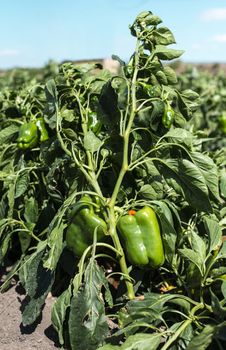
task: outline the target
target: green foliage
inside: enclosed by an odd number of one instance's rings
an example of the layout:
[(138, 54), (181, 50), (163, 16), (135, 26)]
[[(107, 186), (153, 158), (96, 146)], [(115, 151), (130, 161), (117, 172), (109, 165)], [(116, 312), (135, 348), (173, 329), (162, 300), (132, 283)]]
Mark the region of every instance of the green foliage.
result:
[[(226, 345), (225, 331), (226, 265), (225, 219), (226, 178), (225, 171), (226, 147), (223, 123), (226, 107), (226, 80), (223, 74), (212, 75), (189, 68), (186, 72), (177, 76), (170, 61), (180, 57), (183, 52), (168, 46), (176, 42), (172, 32), (161, 24), (163, 20), (148, 10), (139, 14), (129, 29), (135, 40), (135, 49), (127, 63), (114, 55), (120, 66), (117, 75), (103, 69), (101, 64), (76, 64), (68, 62), (58, 66), (51, 61), (42, 71), (15, 70), (7, 72), (0, 80), (0, 192), (0, 263), (4, 267), (9, 260), (13, 266), (0, 289), (6, 291), (13, 276), (17, 275), (26, 292), (26, 304), (22, 313), (23, 325), (31, 325), (41, 313), (48, 293), (52, 293), (57, 297), (52, 309), (52, 323), (58, 333), (60, 345), (73, 349), (123, 350), (166, 349), (223, 349)], [(156, 214), (164, 247), (165, 263), (156, 269), (148, 267), (141, 268), (130, 264), (117, 231), (117, 221), (131, 209), (140, 209), (146, 206), (153, 208)], [(93, 231), (90, 241), (80, 258), (66, 247), (66, 233), (71, 221), (70, 217), (84, 195), (89, 195), (98, 214), (107, 226), (104, 239), (98, 240), (98, 227)], [(38, 120), (43, 122), (48, 133), (44, 140), (27, 149), (17, 149), (17, 139), (21, 126)], [(170, 121), (163, 118), (166, 108), (173, 112)]]
[(77, 349), (82, 349), (86, 348), (90, 349), (97, 349), (98, 345), (102, 344), (109, 332), (105, 310), (103, 297), (101, 291), (103, 286), (106, 286), (106, 281), (103, 269), (97, 266), (96, 262), (91, 260), (86, 269), (84, 277), (84, 285), (72, 296), (69, 318), (69, 333), (72, 350)]

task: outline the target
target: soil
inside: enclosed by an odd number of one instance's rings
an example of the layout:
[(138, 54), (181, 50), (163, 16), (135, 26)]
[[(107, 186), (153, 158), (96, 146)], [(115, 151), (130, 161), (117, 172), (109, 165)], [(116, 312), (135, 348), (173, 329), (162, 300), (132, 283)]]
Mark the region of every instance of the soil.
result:
[[(39, 349), (48, 350), (52, 350), (61, 349), (57, 341), (57, 336), (56, 332), (51, 325), (51, 308), (54, 302), (55, 298), (54, 299), (50, 293), (47, 297), (45, 305), (39, 318), (36, 323), (35, 323), (30, 326), (24, 327), (21, 322), (21, 309), (25, 296), (25, 292), (18, 282), (14, 281), (9, 289), (0, 295), (0, 350), (41, 350)], [(0, 286), (2, 281), (1, 276), (4, 278), (4, 274), (0, 272)]]

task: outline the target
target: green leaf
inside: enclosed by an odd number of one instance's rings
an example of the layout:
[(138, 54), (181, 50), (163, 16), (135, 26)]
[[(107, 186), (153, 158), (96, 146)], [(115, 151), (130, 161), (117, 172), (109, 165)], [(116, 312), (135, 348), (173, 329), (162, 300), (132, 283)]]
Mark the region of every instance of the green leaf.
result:
[[(223, 322), (214, 326), (210, 325), (206, 325), (200, 333), (193, 338), (186, 349), (187, 350), (203, 350), (207, 349), (210, 344), (211, 344), (214, 337), (214, 336), (219, 334), (222, 330), (225, 335), (225, 328), (226, 322)], [(224, 335), (222, 339), (225, 339)]]
[[(179, 187), (182, 191), (184, 197), (192, 207), (199, 209), (197, 210), (212, 212), (211, 206), (208, 195), (208, 189), (206, 185), (205, 179), (202, 173), (198, 167), (187, 159), (168, 159), (160, 163), (159, 171), (163, 174), (166, 180), (171, 185), (173, 185), (172, 179), (175, 180)], [(175, 188), (175, 192), (179, 189)]]
[(135, 320), (143, 320), (143, 321), (148, 323), (152, 323), (155, 321), (161, 321), (162, 317), (161, 315), (164, 309), (166, 303), (171, 301), (173, 299), (178, 298), (178, 295), (168, 294), (162, 295), (164, 294), (152, 293), (145, 293), (144, 296), (144, 300), (140, 301), (134, 300), (128, 302), (127, 305), (128, 314)]
[(226, 176), (225, 169), (223, 169), (220, 173), (220, 189), (221, 193), (225, 199), (226, 197)]
[(208, 348), (208, 347), (212, 342), (213, 337), (215, 332), (215, 327), (208, 325), (207, 324), (200, 334), (195, 336), (189, 344), (186, 350), (204, 350)]
[(0, 263), (3, 263), (5, 257), (10, 245), (10, 242), (12, 238), (12, 233), (8, 233), (3, 239), (1, 242), (0, 247)]
[(226, 281), (223, 281), (221, 287), (221, 291), (225, 299), (226, 299)]
[(78, 140), (78, 135), (75, 131), (75, 130), (68, 128), (64, 128), (63, 131), (64, 135), (71, 140), (74, 141)]
[(208, 245), (208, 251), (209, 253), (216, 249), (221, 245), (222, 241), (222, 231), (220, 226), (218, 222), (214, 216), (213, 217), (209, 216), (204, 216), (203, 218), (203, 222), (205, 226), (205, 228), (209, 238)]
[(176, 43), (173, 33), (166, 27), (162, 26), (153, 31), (153, 34), (155, 38), (156, 44), (163, 45), (167, 45), (171, 44)]
[(173, 264), (175, 253), (176, 243), (178, 235), (174, 228), (174, 225), (172, 216), (171, 212), (166, 203), (158, 201), (154, 201), (154, 205), (155, 204), (160, 208), (157, 208), (156, 212), (160, 221), (162, 236), (164, 244), (164, 247), (166, 260)]
[(112, 83), (110, 79), (102, 88), (99, 101), (100, 103), (100, 107), (102, 116), (101, 121), (105, 124), (111, 126), (117, 123), (119, 119), (120, 116), (118, 106), (118, 96), (115, 90), (112, 86)]
[(158, 182), (156, 181), (153, 186), (149, 184), (146, 184), (141, 187), (139, 191), (139, 194), (142, 198), (147, 199), (152, 199), (150, 200), (161, 198), (162, 196), (163, 190), (163, 186), (161, 182), (160, 181)]
[[(1, 220), (5, 218), (7, 214), (6, 215), (7, 207), (7, 202), (5, 197), (3, 195), (0, 201), (0, 228), (1, 226)], [(0, 234), (1, 236), (1, 231)]]
[(98, 266), (96, 262), (91, 259), (86, 269), (84, 279), (84, 283), (78, 292), (76, 292), (71, 301), (71, 308), (69, 316), (69, 332), (71, 348), (73, 350), (82, 350), (87, 349), (92, 350), (96, 350), (99, 345), (102, 345), (109, 332), (108, 328), (107, 319), (105, 315), (105, 308), (103, 296), (101, 290), (106, 282), (104, 271), (101, 267)]
[(188, 118), (191, 117), (193, 112), (195, 112), (200, 105), (201, 102), (200, 101), (199, 95), (195, 92), (189, 89), (188, 89), (181, 92), (177, 91), (178, 99), (178, 105), (179, 109), (184, 117)]
[(22, 322), (24, 326), (31, 325), (37, 318), (40, 314), (47, 295), (51, 289), (54, 281), (54, 274), (50, 270), (48, 271), (43, 268), (42, 260), (44, 253), (44, 249), (46, 245), (46, 242), (42, 242), (37, 246), (37, 250), (30, 256), (26, 258), (25, 262), (22, 266), (19, 274), (21, 283), (25, 289), (27, 294), (29, 297), (29, 301), (26, 305), (23, 311), (22, 316)]
[[(135, 171), (136, 175), (139, 180), (137, 180), (137, 184), (140, 189), (139, 190), (139, 197), (141, 198), (154, 200), (163, 198), (163, 188), (162, 177), (158, 170), (152, 161), (147, 160), (147, 162), (141, 166), (136, 167)], [(137, 155), (138, 159), (139, 157), (139, 152)]]
[(8, 218), (2, 218), (0, 221), (0, 238), (3, 234), (5, 226), (6, 228), (7, 226), (9, 221)]
[(129, 336), (121, 347), (122, 350), (138, 350), (136, 349), (143, 350), (157, 350), (158, 347), (161, 341), (162, 336), (161, 333), (148, 334), (144, 333), (137, 333), (137, 334)]
[[(164, 111), (165, 105), (163, 101), (162, 100), (158, 100), (156, 101), (152, 101), (152, 105), (151, 116), (149, 113), (147, 114), (148, 122), (153, 130), (156, 131), (158, 127), (160, 121)], [(141, 112), (142, 114), (142, 111)]]
[(169, 141), (170, 142), (177, 143), (181, 145), (184, 145), (190, 148), (191, 149), (194, 143), (194, 137), (192, 133), (185, 129), (179, 128), (173, 128), (175, 129), (170, 129), (164, 136), (165, 139), (166, 137)]
[(9, 143), (12, 141), (19, 129), (19, 126), (14, 124), (11, 124), (11, 125), (5, 128), (0, 131), (0, 144)]
[[(162, 65), (157, 56), (153, 57), (152, 56), (152, 60), (148, 60), (146, 63), (147, 65), (147, 69), (151, 72), (157, 72), (159, 70), (163, 69)], [(150, 97), (160, 97), (161, 95), (161, 91), (160, 87), (155, 85), (153, 81), (152, 83), (151, 91), (152, 92)], [(152, 73), (150, 77), (150, 83), (152, 79), (152, 77), (151, 79)], [(156, 79), (154, 76), (154, 80)], [(153, 87), (154, 89), (153, 91), (152, 89)]]
[(71, 286), (69, 286), (69, 288), (64, 291), (57, 299), (52, 308), (51, 313), (51, 320), (54, 327), (58, 333), (59, 341), (62, 346), (64, 343), (63, 333), (64, 329), (64, 323), (66, 316), (67, 311), (70, 306), (71, 300), (72, 291), (71, 290)]
[(15, 196), (15, 188), (14, 183), (10, 183), (8, 188), (7, 195), (9, 209), (8, 210), (8, 217), (12, 217), (13, 215), (14, 208)]
[(186, 311), (187, 314), (189, 314), (191, 310), (191, 305), (188, 300), (184, 299), (179, 296), (177, 297), (179, 298), (175, 297), (175, 298), (170, 300), (169, 302), (170, 306), (171, 304), (175, 305), (180, 308), (181, 308), (185, 311)]
[(219, 324), (219, 322), (215, 327), (215, 338), (217, 338), (217, 339), (225, 341), (226, 339), (226, 323), (225, 321)]
[(18, 232), (18, 237), (20, 242), (22, 254), (23, 252), (24, 254), (29, 247), (31, 242), (31, 236), (30, 232), (22, 231), (22, 230)]
[(28, 187), (30, 178), (29, 175), (29, 173), (26, 169), (25, 171), (21, 171), (18, 176), (16, 181), (15, 188), (15, 198), (18, 198), (25, 193)]
[(105, 345), (100, 347), (96, 350), (119, 350), (122, 348), (119, 346), (107, 344)]
[(24, 216), (27, 223), (35, 224), (37, 222), (38, 216), (38, 204), (35, 198), (33, 197), (28, 197), (30, 198), (26, 199), (25, 205), (25, 209)]
[(216, 295), (210, 290), (211, 298), (211, 305), (213, 310), (213, 314), (214, 314), (216, 319), (219, 321), (219, 320), (223, 321), (225, 319), (226, 315), (226, 307), (223, 307), (220, 301)]
[(64, 120), (70, 122), (74, 121), (75, 117), (74, 115), (74, 111), (70, 109), (65, 109), (61, 111), (60, 115), (63, 121)]
[(152, 101), (150, 106), (145, 109), (143, 112), (142, 108), (138, 113), (137, 122), (138, 120), (139, 125), (147, 127), (151, 126), (151, 128), (155, 131), (157, 131), (162, 116), (164, 111), (165, 105), (163, 101), (158, 99), (159, 100), (153, 101)]
[(49, 235), (48, 240), (48, 248), (49, 246), (50, 250), (48, 253), (48, 258), (44, 261), (44, 266), (46, 269), (55, 270), (59, 259), (63, 249), (63, 236), (64, 228), (68, 225), (61, 222), (61, 224), (53, 229)]
[(152, 54), (155, 54), (159, 59), (166, 60), (172, 60), (180, 57), (184, 52), (183, 50), (178, 50), (166, 48), (164, 45), (156, 45), (156, 47)]
[(222, 266), (214, 268), (211, 271), (211, 278), (215, 278), (213, 279), (219, 278), (221, 281), (222, 279), (221, 275), (222, 277), (222, 275), (226, 275), (226, 266)]
[[(191, 340), (194, 338), (194, 331), (193, 326), (194, 325), (190, 324), (186, 326), (186, 327), (180, 335), (178, 342), (175, 343), (175, 347), (177, 348), (173, 348), (170, 350), (178, 350), (178, 348), (181, 349), (186, 349), (186, 348)], [(172, 329), (172, 327), (170, 327), (170, 332)]]
[(54, 129), (56, 125), (56, 121), (58, 112), (58, 103), (57, 99), (58, 95), (57, 90), (55, 83), (56, 82), (52, 79), (51, 79), (47, 81), (45, 88), (46, 102), (47, 100), (46, 112), (45, 116), (48, 121), (48, 124), (50, 128)]
[(47, 81), (45, 89), (47, 99), (49, 97), (50, 97), (56, 101), (57, 99), (57, 95), (58, 95), (55, 82), (54, 79), (51, 79)]
[(141, 12), (140, 12), (137, 16), (135, 20), (139, 22), (140, 21), (141, 21), (149, 16), (151, 16), (154, 14), (150, 11), (143, 11)]
[(218, 170), (217, 166), (210, 157), (200, 152), (196, 152), (194, 151), (190, 153), (190, 155), (194, 163), (198, 166), (202, 173), (205, 179), (206, 183), (207, 186), (212, 194), (218, 201), (220, 200), (219, 189), (219, 181)]
[(126, 63), (122, 60), (121, 59), (121, 58), (116, 55), (112, 55), (112, 59), (118, 62), (119, 62), (120, 66), (122, 67), (126, 65)]
[(85, 135), (84, 140), (84, 146), (86, 150), (91, 152), (92, 153), (97, 152), (101, 146), (102, 144), (102, 142), (91, 130)]
[(182, 248), (184, 249), (178, 249), (178, 250), (182, 256), (197, 266), (201, 274), (203, 275), (204, 271), (203, 270), (203, 262), (201, 258), (197, 252), (195, 252), (191, 249), (187, 248)]
[(21, 267), (19, 275), (21, 283), (29, 296), (32, 297), (34, 296), (38, 287), (36, 276), (37, 269), (40, 263), (44, 253), (44, 250), (46, 246), (46, 242), (40, 242), (37, 246), (36, 250), (31, 256), (27, 256)]
[(162, 22), (161, 18), (155, 15), (153, 15), (149, 14), (146, 18), (145, 16), (145, 21), (146, 25), (157, 25), (161, 23), (162, 23)]
[(139, 183), (140, 186), (139, 195), (141, 198), (154, 200), (163, 198), (163, 188), (162, 177), (158, 170), (152, 161), (147, 160), (147, 162), (140, 167), (137, 167), (135, 171), (141, 179)]
[(218, 259), (226, 259), (226, 241), (224, 241), (217, 256)]
[(172, 85), (177, 83), (177, 76), (175, 72), (171, 67), (167, 66), (164, 67), (164, 72), (168, 82), (168, 84)]
[(166, 85), (168, 84), (167, 78), (165, 74), (162, 70), (160, 70), (155, 73), (155, 77), (156, 77), (159, 83), (159, 84)]
[(194, 251), (195, 252), (199, 254), (200, 259), (202, 262), (202, 264), (204, 264), (206, 257), (206, 244), (204, 240), (193, 230), (191, 232), (191, 246)]
[(150, 11), (142, 11), (136, 18), (135, 22), (140, 23), (143, 25), (157, 25), (161, 23), (162, 22), (161, 18), (155, 15)]

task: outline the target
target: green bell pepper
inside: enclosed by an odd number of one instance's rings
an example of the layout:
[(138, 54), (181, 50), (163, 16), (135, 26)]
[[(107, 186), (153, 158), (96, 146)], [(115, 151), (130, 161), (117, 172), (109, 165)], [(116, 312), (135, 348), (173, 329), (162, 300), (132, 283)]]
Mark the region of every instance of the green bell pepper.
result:
[(163, 245), (158, 222), (156, 215), (153, 209), (147, 206), (137, 211), (131, 210), (128, 215), (121, 216), (118, 221), (117, 226), (119, 233), (120, 238), (128, 260), (132, 265), (143, 266), (149, 266), (155, 268), (161, 266), (164, 262), (164, 254)]
[(97, 114), (94, 112), (90, 112), (88, 115), (88, 129), (92, 131), (94, 134), (98, 135), (100, 133), (102, 126), (102, 124), (100, 120), (98, 120)]
[(48, 132), (46, 128), (44, 118), (38, 118), (36, 121), (36, 125), (38, 129), (40, 136), (39, 135), (39, 140), (41, 143), (48, 140), (49, 138)]
[(32, 122), (27, 122), (29, 123), (25, 123), (19, 127), (19, 134), (17, 140), (17, 144), (19, 149), (23, 150), (30, 149), (34, 147), (38, 144), (38, 129), (36, 124)]
[(104, 239), (107, 228), (105, 221), (101, 218), (101, 214), (99, 208), (99, 204), (93, 202), (89, 196), (85, 195), (80, 200), (75, 206), (70, 215), (70, 223), (66, 231), (66, 242), (69, 249), (72, 250), (77, 257), (81, 257), (83, 253), (88, 246), (92, 245), (95, 231), (97, 235), (97, 241), (100, 241)]
[(226, 113), (224, 113), (219, 117), (218, 122), (219, 122), (219, 126), (220, 132), (221, 130), (223, 134), (226, 134)]
[(165, 128), (169, 129), (171, 126), (174, 120), (174, 115), (175, 115), (174, 111), (170, 105), (166, 103), (165, 108), (162, 118), (162, 123)]

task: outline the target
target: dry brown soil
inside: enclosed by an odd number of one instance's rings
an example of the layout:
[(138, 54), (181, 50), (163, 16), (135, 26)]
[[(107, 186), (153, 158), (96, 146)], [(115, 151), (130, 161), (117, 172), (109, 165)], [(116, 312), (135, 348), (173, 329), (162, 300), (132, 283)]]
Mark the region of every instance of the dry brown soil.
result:
[[(41, 315), (34, 325), (25, 327), (21, 323), (21, 309), (25, 296), (24, 291), (20, 285), (15, 281), (10, 288), (4, 293), (0, 294), (0, 350), (55, 350), (60, 348), (57, 342), (57, 336), (55, 331), (51, 325), (51, 307), (54, 302), (54, 298), (50, 295), (47, 297), (46, 302)], [(5, 276), (0, 270), (0, 286), (2, 281), (1, 278)]]

